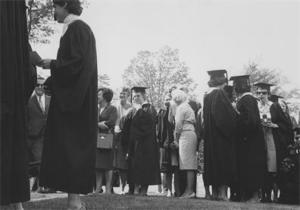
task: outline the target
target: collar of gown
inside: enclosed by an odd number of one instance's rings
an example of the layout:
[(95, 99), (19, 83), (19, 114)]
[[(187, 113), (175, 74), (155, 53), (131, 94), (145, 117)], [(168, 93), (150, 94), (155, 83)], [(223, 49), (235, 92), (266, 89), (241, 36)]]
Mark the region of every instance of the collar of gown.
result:
[(209, 87), (209, 88), (206, 93), (207, 94), (211, 93), (213, 90), (220, 89), (219, 87)]
[(69, 25), (75, 21), (80, 19), (80, 17), (78, 15), (70, 14), (64, 19), (63, 31), (62, 32), (62, 36), (65, 34), (67, 30)]
[(138, 110), (142, 108), (143, 108), (144, 105), (150, 105), (150, 103), (146, 101), (142, 104), (133, 104), (133, 107)]
[(238, 100), (239, 100), (245, 96), (249, 95), (252, 96), (258, 100), (259, 99), (250, 92), (246, 92), (244, 93), (240, 96)]

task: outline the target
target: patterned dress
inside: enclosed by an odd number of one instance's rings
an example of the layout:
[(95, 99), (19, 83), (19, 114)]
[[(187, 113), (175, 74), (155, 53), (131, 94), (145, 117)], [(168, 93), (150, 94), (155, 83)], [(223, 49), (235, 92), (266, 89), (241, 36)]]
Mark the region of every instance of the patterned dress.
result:
[[(267, 151), (267, 171), (270, 172), (276, 173), (277, 172), (277, 168), (276, 149), (271, 126), (269, 127), (263, 125), (264, 136), (266, 149)], [(258, 105), (260, 113), (260, 117), (262, 121), (271, 122), (271, 119), (270, 108), (272, 104), (269, 100), (268, 102), (264, 104), (260, 102)]]

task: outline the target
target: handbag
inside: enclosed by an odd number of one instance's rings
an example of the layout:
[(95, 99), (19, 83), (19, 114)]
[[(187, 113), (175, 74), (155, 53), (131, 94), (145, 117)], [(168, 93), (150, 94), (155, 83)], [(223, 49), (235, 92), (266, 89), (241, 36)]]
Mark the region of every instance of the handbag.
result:
[(100, 149), (112, 149), (113, 147), (113, 134), (111, 133), (98, 133), (97, 142), (97, 148)]

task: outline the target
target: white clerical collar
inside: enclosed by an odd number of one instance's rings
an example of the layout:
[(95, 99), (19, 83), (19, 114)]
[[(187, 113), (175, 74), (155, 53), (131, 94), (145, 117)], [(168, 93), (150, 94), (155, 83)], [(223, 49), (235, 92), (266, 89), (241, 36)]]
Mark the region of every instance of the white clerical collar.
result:
[(206, 93), (207, 94), (208, 94), (215, 90), (220, 89), (219, 87), (210, 87)]
[(70, 14), (67, 16), (66, 17), (63, 22), (64, 22), (63, 30), (62, 35), (63, 36), (67, 30), (69, 25), (75, 21), (80, 19), (80, 17), (78, 15)]
[(249, 95), (254, 97), (254, 95), (250, 92), (246, 92), (242, 94), (239, 98), (239, 100), (245, 96)]

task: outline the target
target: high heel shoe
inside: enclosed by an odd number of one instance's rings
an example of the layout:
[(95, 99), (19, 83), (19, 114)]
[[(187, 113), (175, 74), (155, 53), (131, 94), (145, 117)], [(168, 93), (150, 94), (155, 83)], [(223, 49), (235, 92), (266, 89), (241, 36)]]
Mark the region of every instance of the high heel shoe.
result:
[(178, 198), (182, 199), (186, 199), (195, 198), (195, 196), (196, 196), (194, 192), (188, 195), (185, 195)]

